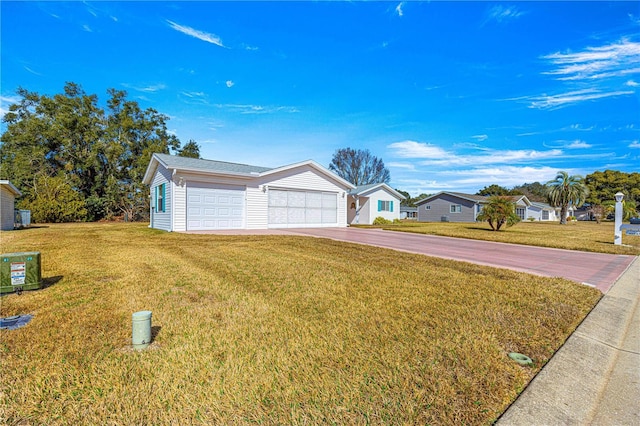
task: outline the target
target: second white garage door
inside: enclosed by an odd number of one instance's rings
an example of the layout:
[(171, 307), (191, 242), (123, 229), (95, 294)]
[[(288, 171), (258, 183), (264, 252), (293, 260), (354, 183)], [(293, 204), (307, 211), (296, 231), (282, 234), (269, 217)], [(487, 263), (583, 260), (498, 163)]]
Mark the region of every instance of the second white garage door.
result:
[(188, 183), (187, 188), (187, 230), (208, 230), (231, 229), (243, 229), (245, 225), (244, 211), (245, 212), (245, 187), (221, 185), (212, 185), (197, 183)]
[(323, 226), (337, 226), (337, 194), (330, 192), (283, 190), (269, 189), (269, 227), (300, 227)]

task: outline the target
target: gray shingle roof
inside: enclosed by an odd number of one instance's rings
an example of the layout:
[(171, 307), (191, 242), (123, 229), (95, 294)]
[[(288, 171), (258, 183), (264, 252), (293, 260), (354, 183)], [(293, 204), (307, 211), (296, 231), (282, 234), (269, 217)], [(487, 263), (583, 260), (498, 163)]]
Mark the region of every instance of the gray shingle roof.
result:
[(260, 173), (272, 170), (272, 168), (262, 167), (242, 164), (218, 161), (175, 156), (166, 154), (155, 154), (157, 158), (169, 168), (204, 171), (219, 172), (239, 174), (245, 174)]

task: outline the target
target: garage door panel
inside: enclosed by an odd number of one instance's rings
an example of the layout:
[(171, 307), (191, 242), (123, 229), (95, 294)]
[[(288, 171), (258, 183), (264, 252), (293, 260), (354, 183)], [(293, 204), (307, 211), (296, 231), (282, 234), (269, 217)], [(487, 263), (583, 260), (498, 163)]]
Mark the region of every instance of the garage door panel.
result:
[(337, 225), (337, 206), (338, 206), (336, 193), (313, 191), (287, 190), (270, 190), (268, 203), (269, 207), (269, 225), (274, 227), (319, 226), (325, 225), (326, 226)]
[(195, 183), (187, 186), (187, 197), (189, 205), (187, 209), (187, 230), (196, 230), (235, 229), (240, 229), (244, 228), (244, 211), (245, 189), (242, 187), (219, 186)]

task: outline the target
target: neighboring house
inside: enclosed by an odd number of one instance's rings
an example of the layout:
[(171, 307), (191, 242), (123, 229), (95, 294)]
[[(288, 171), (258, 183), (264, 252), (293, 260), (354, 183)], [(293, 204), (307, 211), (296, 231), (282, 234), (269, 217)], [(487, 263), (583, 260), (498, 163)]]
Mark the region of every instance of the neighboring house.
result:
[[(418, 221), (427, 222), (475, 222), (478, 215), (490, 197), (486, 196), (453, 192), (440, 192), (416, 202), (418, 210)], [(522, 220), (526, 220), (530, 215), (530, 211), (532, 204), (525, 195), (509, 196), (509, 197), (515, 205), (515, 212)]]
[(20, 191), (8, 180), (0, 180), (0, 230), (14, 230), (15, 212), (15, 198), (22, 195)]
[(347, 223), (346, 195), (354, 186), (312, 160), (275, 168), (258, 167), (248, 165), (159, 154), (153, 154), (143, 180), (145, 184), (150, 185), (150, 227), (170, 231), (216, 230), (225, 229), (257, 229), (297, 227), (345, 227)]
[(539, 202), (531, 202), (531, 206), (529, 207), (528, 212), (527, 219), (532, 218), (536, 221), (554, 221), (559, 220), (559, 209), (558, 211), (553, 207), (548, 204)]
[(392, 221), (400, 218), (400, 203), (405, 197), (384, 183), (359, 186), (349, 191), (348, 202), (348, 215), (347, 219), (349, 224), (372, 224), (376, 217), (381, 217)]
[(482, 206), (486, 201), (488, 197), (454, 192), (440, 192), (417, 201), (416, 206), (418, 210), (417, 220), (423, 222), (475, 222), (477, 216), (481, 210)]
[(417, 207), (401, 206), (400, 209), (400, 219), (404, 219), (415, 220), (417, 219)]

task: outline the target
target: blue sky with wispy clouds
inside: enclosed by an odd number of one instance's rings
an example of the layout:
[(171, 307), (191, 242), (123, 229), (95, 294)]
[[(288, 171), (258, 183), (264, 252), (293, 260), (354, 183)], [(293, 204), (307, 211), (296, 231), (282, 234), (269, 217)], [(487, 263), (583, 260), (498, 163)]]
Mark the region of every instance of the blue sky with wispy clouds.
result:
[(200, 143), (202, 157), (272, 167), (312, 159), (327, 166), (336, 148), (365, 148), (384, 160), (391, 172), (393, 187), (415, 194), (449, 190), (474, 192), (491, 183), (507, 186), (552, 179), (558, 170), (584, 175), (600, 170), (640, 171), (640, 7), (638, 2), (206, 2), (2, 2), (1, 7), (1, 106), (3, 114), (15, 98), (16, 87), (51, 95), (62, 91), (65, 81), (78, 83), (106, 103), (108, 87), (128, 91), (130, 98), (169, 116), (168, 128), (184, 143), (191, 139)]

